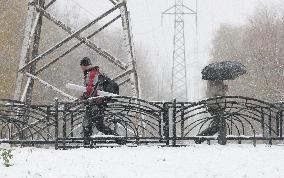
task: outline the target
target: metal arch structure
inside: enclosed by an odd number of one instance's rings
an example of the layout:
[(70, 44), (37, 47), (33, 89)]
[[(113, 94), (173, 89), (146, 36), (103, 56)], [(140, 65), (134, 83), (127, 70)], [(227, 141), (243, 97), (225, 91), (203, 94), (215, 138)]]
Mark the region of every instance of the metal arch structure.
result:
[[(197, 139), (202, 139), (210, 144), (213, 140), (225, 139), (230, 142), (237, 141), (238, 143), (247, 142), (251, 142), (255, 145), (258, 143), (266, 143), (270, 144), (284, 142), (283, 133), (284, 124), (283, 121), (283, 109), (269, 103), (251, 98), (236, 96), (231, 96), (212, 98), (197, 102), (176, 102), (175, 100), (170, 102), (150, 102), (136, 98), (121, 96), (114, 97), (106, 98), (108, 102), (104, 109), (103, 117), (105, 124), (117, 132), (121, 136), (95, 136), (90, 139), (90, 144), (85, 147), (109, 147), (118, 146), (118, 142), (131, 146), (137, 146), (143, 144), (166, 146), (183, 146), (192, 144)], [(57, 99), (53, 105), (29, 105), (23, 102), (11, 100), (0, 100), (0, 144), (4, 143), (30, 145), (47, 145), (65, 149), (72, 148), (82, 147), (84, 140), (82, 132), (82, 128), (86, 105), (92, 104), (96, 98), (85, 101), (67, 102), (58, 102)], [(226, 132), (221, 133), (224, 137), (218, 137), (214, 135), (200, 135), (199, 133), (211, 126), (213, 121), (217, 119), (225, 124)], [(137, 125), (137, 114), (142, 116), (143, 125)], [(210, 109), (213, 105), (217, 112), (212, 113)]]
[[(130, 17), (127, 8), (126, 0), (108, 0), (113, 6), (113, 7), (96, 18), (89, 23), (78, 30), (74, 30), (70, 27), (59, 20), (51, 14), (47, 12), (47, 9), (51, 7), (57, 0), (29, 0), (28, 7), (28, 15), (26, 21), (25, 33), (20, 57), (19, 68), (15, 84), (14, 100), (24, 101), (31, 104), (34, 82), (37, 81), (61, 94), (71, 99), (75, 99), (67, 94), (55, 87), (39, 78), (38, 75), (51, 66), (78, 47), (83, 44), (91, 49), (104, 58), (115, 67), (122, 69), (123, 73), (114, 78), (115, 81), (120, 81), (120, 86), (130, 81), (132, 88), (133, 97), (139, 97), (140, 95), (136, 62), (132, 37), (130, 22)], [(108, 52), (98, 46), (92, 41), (90, 39), (113, 23), (121, 18), (122, 24), (123, 35), (125, 50), (127, 53), (128, 60), (127, 65), (114, 57)], [(66, 38), (62, 40), (41, 54), (39, 54), (39, 49), (41, 34), (41, 30), (43, 23), (43, 18), (47, 19), (69, 34)], [(68, 49), (68, 50), (54, 58), (51, 62), (43, 64), (43, 66), (38, 66), (38, 62), (43, 60), (46, 57), (54, 52), (66, 43), (73, 39), (77, 39), (78, 43)], [(103, 19), (116, 11), (120, 14), (103, 25), (97, 30), (88, 36), (80, 35), (86, 30)], [(24, 87), (23, 85), (24, 81), (27, 81)]]
[[(173, 126), (175, 131), (173, 136), (174, 146), (178, 141), (187, 140), (196, 140), (197, 138), (209, 141), (218, 139), (235, 140), (239, 141), (240, 144), (242, 140), (253, 140), (255, 145), (258, 140), (267, 140), (271, 145), (273, 140), (283, 140), (283, 108), (279, 108), (269, 103), (262, 101), (256, 99), (238, 96), (226, 96), (222, 97), (212, 98), (187, 105), (183, 103), (175, 103), (174, 117)], [(221, 124), (218, 126), (224, 126), (225, 132), (220, 132), (217, 134), (225, 134), (219, 138), (213, 135), (199, 135), (202, 131), (211, 126), (216, 118)], [(209, 111), (213, 106), (216, 112)]]
[[(185, 36), (184, 29), (185, 25), (184, 20), (184, 16), (189, 14), (190, 15), (195, 15), (196, 19), (196, 35), (197, 33), (197, 0), (196, 3), (196, 10), (193, 10), (188, 7), (184, 5), (184, 0), (175, 0), (175, 5), (174, 5), (166, 10), (161, 14), (166, 15), (174, 15), (175, 17), (174, 31), (173, 52), (173, 56), (171, 86), (171, 92), (172, 98), (176, 98), (179, 101), (184, 101), (184, 102), (188, 101), (188, 97), (187, 76), (186, 58), (185, 51)], [(194, 47), (197, 48), (197, 46)]]
[(41, 106), (29, 105), (23, 102), (12, 100), (1, 100), (0, 129), (1, 127), (0, 133), (1, 139), (16, 141), (24, 140), (30, 143), (36, 140), (42, 142), (50, 140), (54, 140), (54, 134), (50, 133), (54, 131), (54, 123), (55, 119), (54, 114), (55, 111), (54, 106), (42, 105)]
[[(43, 145), (55, 145), (56, 148), (81, 147), (84, 140), (82, 130), (86, 106), (92, 104), (96, 98), (94, 98), (86, 101), (68, 102), (59, 102), (56, 100), (54, 105), (29, 105), (23, 102), (11, 100), (0, 100), (0, 143)], [(165, 103), (148, 102), (144, 100), (136, 98), (119, 96), (112, 98), (106, 98), (109, 100), (104, 112), (104, 123), (119, 133), (120, 137), (96, 137), (92, 139), (92, 146), (103, 144), (108, 146), (118, 140), (131, 144), (139, 145), (145, 143), (152, 143), (166, 145), (168, 134), (167, 129), (168, 111), (164, 108)], [(143, 125), (137, 125), (137, 114), (142, 116)], [(141, 134), (141, 129), (144, 134)]]

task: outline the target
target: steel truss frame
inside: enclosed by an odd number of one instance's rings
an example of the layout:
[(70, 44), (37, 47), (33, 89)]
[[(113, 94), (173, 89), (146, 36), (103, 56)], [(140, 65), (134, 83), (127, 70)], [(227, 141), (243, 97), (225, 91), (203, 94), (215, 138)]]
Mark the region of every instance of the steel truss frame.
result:
[[(45, 0), (29, 0), (28, 8), (29, 7), (26, 23), (24, 39), (20, 57), (19, 68), (17, 75), (14, 96), (14, 100), (24, 101), (27, 103), (31, 103), (34, 83), (35, 80), (40, 82), (41, 84), (45, 85), (68, 98), (73, 99), (73, 98), (59, 89), (44, 81), (37, 76), (78, 47), (83, 44), (87, 46), (101, 56), (107, 60), (116, 67), (124, 71), (124, 72), (113, 79), (116, 81), (121, 81), (120, 85), (130, 82), (132, 89), (131, 89), (134, 97), (140, 97), (139, 84), (139, 80), (136, 68), (136, 61), (130, 23), (130, 17), (127, 8), (126, 0), (109, 0), (109, 2), (113, 4), (113, 7), (96, 18), (89, 23), (78, 30), (74, 30), (70, 27), (47, 12), (47, 9), (54, 4), (57, 0), (50, 0), (47, 4)], [(119, 19), (123, 20), (122, 21), (123, 37), (128, 59), (127, 65), (114, 57), (108, 52), (98, 46), (93, 42), (90, 39), (113, 23)], [(38, 54), (41, 34), (41, 30), (43, 23), (43, 18), (47, 19), (65, 31), (70, 35), (41, 54)], [(79, 42), (42, 67), (37, 70), (36, 65), (39, 61), (43, 61), (43, 58), (54, 52), (67, 42), (74, 38), (78, 40)], [(109, 15), (115, 12), (119, 10), (120, 14), (106, 23), (87, 37), (82, 36), (81, 33), (95, 24), (96, 24)], [(24, 88), (22, 87), (25, 77), (28, 77)]]

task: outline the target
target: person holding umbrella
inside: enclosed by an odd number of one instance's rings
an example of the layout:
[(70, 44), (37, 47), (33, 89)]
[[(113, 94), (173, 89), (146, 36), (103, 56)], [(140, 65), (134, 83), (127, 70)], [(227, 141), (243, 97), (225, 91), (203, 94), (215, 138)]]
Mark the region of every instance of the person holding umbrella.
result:
[[(228, 91), (228, 86), (224, 84), (224, 80), (233, 80), (237, 78), (237, 77), (246, 73), (246, 68), (241, 63), (230, 61), (225, 61), (221, 62), (213, 63), (204, 68), (202, 72), (202, 79), (207, 80), (207, 89), (206, 94), (208, 98), (217, 98), (213, 100), (208, 100), (206, 104), (208, 113), (210, 113), (212, 120), (208, 128), (197, 134), (197, 136), (207, 136), (214, 135), (218, 132), (218, 143), (222, 145), (226, 145), (226, 119), (223, 117), (225, 109), (224, 105), (226, 101), (224, 97)], [(204, 138), (198, 138), (200, 139), (195, 139), (195, 143), (199, 144), (206, 140)]]
[[(207, 85), (206, 96), (209, 98), (218, 98), (216, 99), (207, 101), (207, 110), (210, 114), (213, 120), (209, 127), (204, 130), (197, 135), (198, 136), (207, 136), (214, 135), (217, 133), (219, 133), (218, 143), (223, 145), (226, 144), (226, 139), (225, 137), (221, 138), (222, 135), (223, 137), (226, 133), (226, 126), (224, 121), (220, 121), (222, 120), (221, 116), (225, 109), (225, 108), (221, 106), (225, 104), (225, 99), (221, 97), (225, 96), (228, 90), (228, 86), (224, 84), (224, 81), (220, 80), (212, 81), (214, 80), (209, 80), (207, 81)], [(206, 140), (202, 137), (201, 139), (197, 139), (196, 138), (195, 143), (199, 144)]]

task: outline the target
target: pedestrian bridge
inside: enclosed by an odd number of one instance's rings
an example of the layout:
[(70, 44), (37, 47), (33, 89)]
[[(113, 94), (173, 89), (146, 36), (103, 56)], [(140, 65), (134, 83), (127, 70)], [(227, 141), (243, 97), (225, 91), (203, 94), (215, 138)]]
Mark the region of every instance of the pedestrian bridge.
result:
[[(117, 136), (96, 135), (90, 139), (90, 145), (84, 145), (88, 147), (117, 146), (123, 144), (130, 146), (134, 146), (146, 144), (152, 145), (171, 146), (181, 146), (194, 144), (196, 139), (202, 139), (209, 144), (216, 142), (222, 138), (227, 140), (227, 144), (235, 142), (240, 143), (251, 143), (255, 145), (259, 143), (275, 144), (283, 141), (283, 109), (267, 102), (261, 101), (256, 99), (238, 96), (231, 96), (212, 98), (196, 102), (178, 102), (174, 100), (169, 102), (151, 102), (140, 99), (122, 96), (118, 96), (109, 98), (104, 112), (104, 120), (107, 125), (121, 135)], [(85, 106), (94, 102), (94, 98), (87, 101), (63, 102), (56, 101), (51, 105), (27, 105), (22, 102), (10, 100), (0, 100), (0, 143), (5, 143), (34, 146), (54, 146), (56, 149), (61, 148), (74, 148), (83, 146), (83, 141), (82, 126), (85, 113)], [(196, 136), (201, 132), (212, 125), (212, 121), (219, 119), (226, 125), (224, 138), (216, 135), (202, 136)], [(217, 112), (209, 112), (213, 105)]]

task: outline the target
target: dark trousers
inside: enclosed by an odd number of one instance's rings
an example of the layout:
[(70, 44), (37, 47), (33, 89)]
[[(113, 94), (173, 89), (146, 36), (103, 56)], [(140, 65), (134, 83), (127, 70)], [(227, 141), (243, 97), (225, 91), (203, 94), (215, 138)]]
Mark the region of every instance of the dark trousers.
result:
[(86, 106), (86, 112), (83, 124), (83, 128), (84, 138), (89, 138), (93, 133), (93, 129), (92, 129), (94, 125), (96, 126), (97, 130), (105, 134), (106, 135), (117, 135), (118, 137), (118, 134), (107, 126), (105, 125), (104, 120), (104, 116), (105, 106), (103, 105), (90, 105)]
[[(198, 134), (196, 135), (199, 136), (211, 136), (217, 133), (219, 134), (218, 137), (218, 143), (222, 145), (225, 145), (227, 140), (226, 139), (226, 122), (224, 117), (222, 117), (224, 111), (222, 110), (211, 107), (212, 108), (208, 108), (208, 112), (210, 113), (213, 118), (213, 120), (210, 126)], [(195, 141), (197, 142), (195, 143), (200, 143), (206, 140), (204, 139), (200, 139)]]
[(213, 121), (215, 123), (211, 123), (213, 124), (207, 128), (197, 135), (200, 136), (210, 136), (215, 134), (219, 131), (219, 127), (218, 123)]

